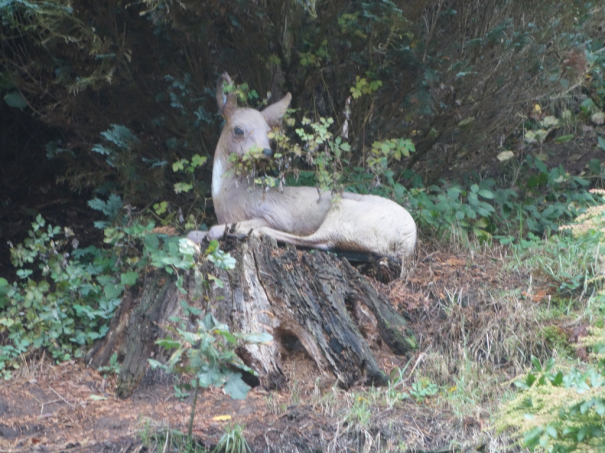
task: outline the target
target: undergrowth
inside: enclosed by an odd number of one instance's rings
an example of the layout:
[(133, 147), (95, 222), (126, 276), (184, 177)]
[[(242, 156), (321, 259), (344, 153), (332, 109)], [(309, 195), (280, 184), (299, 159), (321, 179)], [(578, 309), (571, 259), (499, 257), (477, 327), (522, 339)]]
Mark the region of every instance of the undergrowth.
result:
[[(588, 350), (588, 354), (584, 360), (573, 365), (563, 365), (557, 372), (554, 358), (542, 364), (537, 358), (532, 358), (533, 370), (525, 378), (515, 382), (520, 389), (519, 394), (505, 405), (499, 413), (496, 425), (500, 430), (512, 429), (520, 444), (532, 450), (553, 452), (590, 451), (600, 451), (605, 449), (605, 334), (603, 328), (603, 303), (597, 307), (587, 307), (583, 310), (576, 308), (577, 312), (591, 322), (587, 328), (587, 335), (579, 339), (578, 346)], [(578, 260), (586, 266), (582, 274), (581, 269), (574, 271), (584, 276), (585, 284), (596, 285), (598, 299), (603, 297), (600, 246), (604, 243), (605, 205), (599, 204), (577, 218), (575, 223), (562, 228), (571, 231), (572, 239), (577, 240), (577, 244), (584, 245), (591, 258), (589, 267), (583, 259)], [(571, 289), (579, 290), (579, 284), (572, 279)], [(605, 190), (592, 190), (596, 195), (604, 196)], [(560, 288), (569, 289), (570, 284), (568, 280)]]
[[(203, 254), (190, 241), (155, 230), (153, 222), (142, 224), (139, 220), (123, 219), (115, 207), (122, 204), (120, 197), (112, 197), (107, 203), (96, 199), (95, 204), (107, 214), (114, 226), (104, 223), (97, 225), (104, 228), (106, 248), (92, 246), (80, 248), (70, 229), (50, 225), (39, 215), (34, 223), (28, 237), (23, 243), (11, 247), (12, 262), (17, 269), (18, 280), (13, 282), (0, 277), (0, 371), (5, 379), (11, 378), (12, 370), (19, 368), (20, 361), (29, 354), (45, 350), (58, 362), (83, 357), (92, 342), (105, 336), (113, 313), (121, 301), (124, 291), (137, 283), (148, 266), (161, 269), (174, 278), (177, 289), (183, 291), (183, 272), (195, 267), (198, 259), (209, 259), (216, 267), (227, 268), (234, 265), (233, 258), (219, 249), (217, 241)], [(206, 276), (198, 275), (196, 280), (200, 286), (204, 284)], [(117, 366), (114, 359), (112, 370)]]

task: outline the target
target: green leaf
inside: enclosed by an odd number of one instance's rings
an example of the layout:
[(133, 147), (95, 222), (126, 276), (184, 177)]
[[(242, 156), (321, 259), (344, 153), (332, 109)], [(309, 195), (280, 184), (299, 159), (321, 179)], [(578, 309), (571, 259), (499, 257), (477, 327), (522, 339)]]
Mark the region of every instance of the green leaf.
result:
[(551, 437), (555, 439), (557, 438), (557, 433), (556, 429), (552, 425), (548, 425), (545, 429), (546, 433)]
[(95, 144), (92, 149), (93, 152), (96, 152), (103, 155), (108, 155), (113, 153), (114, 151), (110, 148), (108, 148), (104, 146), (101, 144)]
[(193, 156), (191, 160), (191, 166), (195, 168), (196, 167), (201, 166), (209, 159), (205, 156), (200, 156), (196, 154), (196, 155)]
[(480, 189), (478, 192), (478, 194), (484, 198), (489, 199), (494, 199), (495, 197), (495, 196), (492, 191), (485, 189)]
[(156, 369), (157, 368), (162, 369), (166, 371), (169, 371), (169, 368), (165, 366), (165, 365), (158, 361), (153, 359), (148, 359), (148, 361), (152, 369)]
[(169, 338), (164, 338), (166, 339), (162, 339), (156, 340), (155, 344), (162, 347), (166, 349), (174, 349), (180, 347), (180, 342), (173, 340)]
[(144, 239), (145, 245), (149, 252), (158, 250), (159, 246), (159, 240), (157, 235), (155, 234), (147, 234)]
[(0, 297), (5, 296), (9, 291), (11, 287), (11, 286), (7, 280), (3, 278), (0, 277)]
[(568, 134), (570, 135), (564, 135), (556, 138), (555, 141), (557, 143), (562, 143), (567, 142), (574, 138), (574, 135), (572, 134)]
[(108, 282), (104, 287), (104, 292), (105, 296), (109, 299), (114, 299), (119, 297), (124, 289), (122, 285), (119, 285), (112, 282)]
[(599, 148), (600, 148), (605, 151), (605, 140), (601, 137), (599, 135), (598, 140), (598, 144)]
[(543, 432), (543, 428), (539, 427), (536, 427), (524, 435), (524, 445), (530, 448), (530, 449), (537, 444), (541, 435)]
[(175, 193), (179, 194), (180, 193), (186, 193), (190, 191), (193, 187), (193, 185), (189, 183), (178, 182), (180, 183), (174, 183), (174, 189)]
[(242, 400), (245, 399), (250, 388), (241, 378), (241, 373), (236, 373), (230, 372), (226, 383), (224, 389), (224, 391), (234, 399), (238, 399)]
[(196, 254), (197, 254), (198, 250), (197, 246), (190, 241), (190, 240), (183, 238), (179, 240), (179, 252), (184, 255), (192, 256)]
[(548, 170), (546, 166), (540, 159), (536, 158), (534, 161), (536, 167), (539, 171), (543, 173), (548, 174)]
[(138, 273), (133, 271), (132, 272), (128, 272), (124, 273), (121, 274), (121, 284), (124, 285), (134, 285), (136, 282), (138, 278)]
[(184, 170), (185, 165), (188, 164), (188, 160), (184, 159), (181, 159), (181, 160), (174, 162), (172, 165), (173, 172), (181, 171)]
[(125, 150), (130, 150), (131, 145), (139, 143), (139, 139), (134, 135), (130, 129), (122, 125), (112, 124), (111, 128), (101, 133), (101, 136), (107, 140), (113, 143), (119, 147)]
[(5, 102), (11, 107), (21, 109), (25, 108), (28, 104), (24, 96), (19, 92), (14, 91), (5, 95), (4, 98)]
[(219, 385), (223, 379), (224, 375), (218, 368), (211, 368), (206, 365), (204, 371), (198, 373), (197, 376), (199, 383), (200, 387), (206, 388), (212, 385)]
[(221, 279), (214, 276), (210, 274), (207, 275), (207, 276), (209, 280), (211, 280), (215, 282), (218, 287), (222, 289), (224, 286), (224, 284)]

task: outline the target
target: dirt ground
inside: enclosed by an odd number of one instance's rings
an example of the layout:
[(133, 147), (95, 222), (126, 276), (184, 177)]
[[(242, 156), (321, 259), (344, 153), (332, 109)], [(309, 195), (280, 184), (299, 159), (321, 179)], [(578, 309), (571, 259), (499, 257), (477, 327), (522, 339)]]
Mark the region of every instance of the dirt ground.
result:
[[(182, 402), (175, 398), (172, 386), (168, 383), (145, 385), (129, 399), (121, 400), (113, 395), (111, 381), (107, 381), (97, 372), (72, 362), (56, 366), (39, 367), (31, 379), (22, 378), (3, 384), (0, 390), (0, 452), (50, 451), (87, 452), (131, 452), (148, 451), (143, 445), (145, 435), (161, 427), (186, 432), (190, 413), (189, 401)], [(257, 388), (252, 390), (245, 401), (233, 400), (218, 389), (210, 389), (202, 393), (198, 403), (193, 433), (207, 447), (215, 446), (223, 432), (223, 426), (233, 422), (245, 425), (246, 438), (253, 451), (326, 451), (341, 430), (346, 429), (336, 416), (331, 417), (307, 402), (315, 390), (312, 381), (302, 379), (296, 383), (297, 397), (293, 399), (292, 390), (270, 393)], [(374, 415), (374, 420), (396, 421), (398, 431), (405, 431), (410, 436), (422, 438), (424, 444), (447, 445), (447, 434), (442, 431), (444, 424), (458, 430), (457, 422), (447, 418), (447, 414), (434, 414), (432, 408), (413, 405), (384, 409)], [(346, 392), (334, 389), (337, 394)]]
[[(382, 451), (418, 451), (460, 451), (451, 446), (462, 445), (479, 447), (489, 441), (490, 434), (485, 432), (490, 414), (488, 410), (479, 408), (474, 416), (459, 417), (436, 399), (428, 398), (420, 402), (409, 398), (391, 405), (371, 403), (371, 389), (365, 395), (360, 387), (344, 390), (332, 386), (330, 379), (320, 375), (315, 365), (302, 350), (283, 358), (289, 387), (277, 392), (268, 392), (260, 388), (253, 388), (245, 401), (235, 401), (216, 388), (203, 391), (198, 400), (193, 432), (200, 443), (208, 448), (214, 448), (229, 423), (245, 425), (244, 434), (253, 452)], [(190, 413), (190, 398), (180, 402), (174, 395), (173, 378), (150, 371), (135, 394), (127, 400), (120, 400), (114, 395), (115, 376), (104, 378), (103, 374), (77, 361), (54, 365), (44, 356), (24, 365), (11, 381), (0, 383), (0, 452), (133, 452), (150, 451), (148, 445), (154, 445), (154, 433), (169, 430), (186, 432)], [(411, 374), (431, 348), (442, 343), (451, 320), (439, 315), (438, 306), (444, 303), (453, 292), (459, 293), (469, 320), (485, 309), (491, 292), (523, 288), (528, 277), (516, 272), (505, 272), (498, 252), (493, 250), (481, 255), (461, 256), (455, 252), (436, 252), (425, 246), (420, 248), (414, 267), (405, 281), (399, 280), (386, 284), (375, 282), (376, 287), (387, 294), (394, 305), (406, 314), (420, 343), (420, 349), (411, 357), (396, 356), (376, 342), (371, 345), (381, 366), (387, 374), (407, 366)], [(363, 398), (367, 398), (372, 421), (368, 425), (351, 416), (352, 408), (363, 406)], [(536, 304), (547, 290), (534, 284), (534, 293), (526, 295), (525, 304)], [(409, 393), (412, 383), (404, 378), (400, 391)], [(505, 381), (515, 376), (503, 366), (501, 378)]]

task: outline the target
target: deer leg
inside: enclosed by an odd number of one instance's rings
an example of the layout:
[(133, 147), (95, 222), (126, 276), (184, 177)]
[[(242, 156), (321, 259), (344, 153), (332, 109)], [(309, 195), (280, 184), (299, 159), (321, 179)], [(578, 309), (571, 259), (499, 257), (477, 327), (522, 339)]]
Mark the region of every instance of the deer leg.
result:
[(278, 241), (300, 246), (320, 249), (323, 250), (330, 250), (334, 248), (334, 244), (326, 238), (316, 232), (311, 235), (303, 237), (288, 233), (268, 227), (262, 227), (254, 231), (254, 234), (270, 236)]
[(261, 219), (253, 219), (245, 221), (231, 224), (222, 224), (211, 227), (209, 231), (191, 231), (186, 237), (197, 244), (201, 243), (207, 238), (213, 240), (222, 238), (226, 233), (238, 237), (246, 236), (252, 230), (256, 231), (266, 226), (266, 222)]
[(266, 221), (260, 219), (253, 219), (232, 224), (222, 224), (213, 226), (209, 231), (191, 231), (186, 237), (199, 245), (205, 239), (213, 240), (222, 238), (225, 233), (238, 237), (242, 237), (247, 235), (251, 232), (256, 235), (267, 235), (279, 241), (305, 247), (315, 248), (323, 250), (329, 250), (334, 248), (335, 244), (329, 239), (327, 234), (322, 234), (321, 228), (317, 232), (305, 237), (295, 235), (268, 227)]

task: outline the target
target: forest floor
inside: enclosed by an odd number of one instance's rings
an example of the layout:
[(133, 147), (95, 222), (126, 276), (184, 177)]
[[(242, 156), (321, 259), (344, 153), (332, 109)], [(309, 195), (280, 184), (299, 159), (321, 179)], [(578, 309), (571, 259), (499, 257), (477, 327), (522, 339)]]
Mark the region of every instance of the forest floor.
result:
[[(379, 389), (358, 387), (344, 390), (334, 386), (318, 370), (302, 349), (283, 357), (288, 386), (279, 392), (253, 388), (244, 401), (233, 400), (217, 388), (202, 391), (198, 400), (193, 432), (200, 445), (209, 450), (216, 446), (224, 432), (235, 423), (244, 427), (244, 435), (252, 452), (407, 451), (495, 451), (507, 440), (492, 434), (490, 421), (500, 399), (526, 364), (494, 343), (507, 324), (525, 342), (523, 323), (516, 316), (527, 318), (539, 305), (550, 301), (548, 281), (506, 265), (505, 249), (483, 249), (476, 252), (438, 251), (429, 244), (420, 245), (413, 267), (404, 279), (385, 284), (375, 281), (375, 286), (389, 297), (392, 303), (407, 316), (420, 344), (418, 351), (409, 358), (393, 355), (386, 345), (368, 340), (383, 370), (391, 376), (391, 386)], [(55, 365), (46, 357), (25, 363), (10, 381), (0, 383), (0, 452), (52, 451), (97, 452), (179, 451), (177, 431), (186, 432), (189, 420), (191, 396), (182, 400), (175, 397), (173, 377), (149, 372), (133, 396), (122, 401), (115, 396), (116, 375), (106, 376), (80, 362), (71, 362)], [(536, 326), (534, 317), (528, 324)]]

